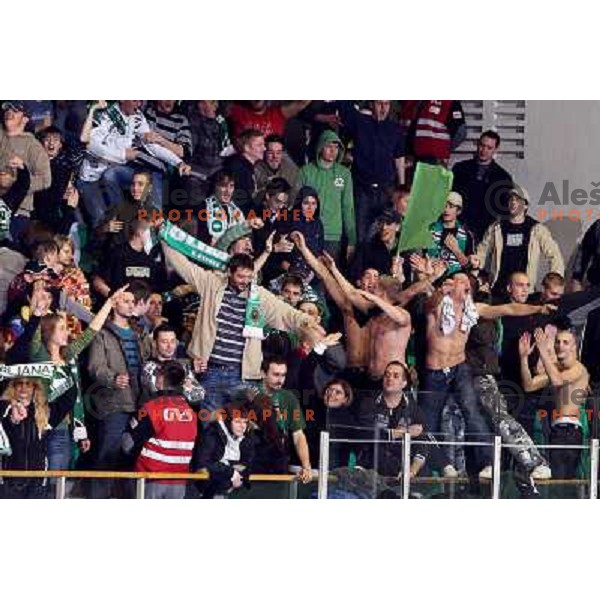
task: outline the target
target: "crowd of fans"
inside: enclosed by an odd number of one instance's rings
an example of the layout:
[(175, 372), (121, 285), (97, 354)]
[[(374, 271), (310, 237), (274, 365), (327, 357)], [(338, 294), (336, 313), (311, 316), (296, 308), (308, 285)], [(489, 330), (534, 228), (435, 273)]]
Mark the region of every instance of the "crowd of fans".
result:
[[(586, 467), (585, 441), (595, 433), (597, 411), (590, 391), (600, 376), (594, 341), (599, 340), (600, 231), (596, 223), (586, 232), (570, 281), (565, 282), (565, 261), (548, 228), (528, 215), (529, 197), (494, 159), (502, 142), (496, 131), (484, 131), (472, 159), (452, 162), (452, 153), (466, 138), (465, 118), (459, 101), (333, 101), (120, 101), (3, 101), (0, 134), (0, 450), (4, 470), (83, 469), (171, 472), (208, 471), (210, 479), (187, 484), (178, 479), (148, 482), (147, 498), (220, 497), (249, 484), (250, 473), (286, 473), (298, 463), (300, 481), (309, 482), (318, 461), (321, 430), (351, 442), (331, 447), (330, 469), (372, 469), (383, 477), (397, 478), (403, 473), (402, 444), (367, 444), (364, 438), (401, 441), (407, 432), (413, 440), (409, 476), (427, 473), (454, 479), (465, 472), (476, 483), (492, 479), (492, 437), (498, 434), (508, 446), (507, 463), (525, 495), (536, 495), (535, 479), (575, 479)], [(452, 168), (453, 188), (439, 217), (431, 226), (431, 247), (400, 252), (399, 241), (411, 200), (411, 182), (419, 162)], [(7, 477), (0, 486), (4, 497), (46, 497), (49, 492), (45, 480)], [(86, 491), (96, 499), (128, 494), (127, 484), (98, 479)], [(480, 446), (439, 446), (441, 440), (482, 442)], [(534, 443), (560, 446), (539, 450)]]

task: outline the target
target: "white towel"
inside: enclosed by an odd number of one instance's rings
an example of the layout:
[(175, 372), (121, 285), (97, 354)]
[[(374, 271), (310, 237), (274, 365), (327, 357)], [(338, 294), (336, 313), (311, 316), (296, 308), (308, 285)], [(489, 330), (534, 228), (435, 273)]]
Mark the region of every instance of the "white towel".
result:
[[(442, 300), (441, 315), (441, 327), (443, 335), (449, 335), (456, 329), (456, 317), (453, 300), (450, 296), (446, 295)], [(470, 295), (468, 295), (465, 300), (463, 315), (460, 325), (460, 331), (467, 333), (477, 323), (479, 316), (475, 305)]]

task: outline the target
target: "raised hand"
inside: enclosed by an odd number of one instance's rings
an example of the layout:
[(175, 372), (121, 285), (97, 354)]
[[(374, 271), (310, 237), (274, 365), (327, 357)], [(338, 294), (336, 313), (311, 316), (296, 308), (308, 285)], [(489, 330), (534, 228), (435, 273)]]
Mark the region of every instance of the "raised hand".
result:
[(258, 230), (256, 229), (260, 229), (264, 226), (264, 222), (258, 217), (252, 217), (254, 218), (247, 219), (246, 223), (253, 229)]
[(321, 262), (330, 270), (335, 269), (336, 265), (335, 261), (331, 255), (325, 251), (324, 250), (320, 258)]
[(286, 234), (281, 236), (280, 240), (274, 244), (274, 251), (278, 253), (287, 253), (291, 252), (294, 248), (293, 242), (289, 241)]
[(129, 285), (130, 284), (126, 284), (126, 285), (122, 287), (117, 290), (108, 298), (108, 302), (114, 307), (116, 304), (120, 299), (121, 298), (123, 293), (128, 289)]
[(322, 343), (329, 347), (339, 343), (343, 335), (340, 331), (335, 333), (331, 333), (327, 335), (323, 338)]
[(541, 328), (536, 328), (534, 331), (534, 337), (537, 346), (540, 351), (541, 352), (550, 350), (550, 344), (547, 336)]
[(521, 357), (525, 357), (530, 355), (533, 350), (531, 343), (531, 336), (527, 331), (520, 336), (519, 341), (519, 353)]
[(295, 231), (290, 234), (290, 238), (293, 243), (298, 247), (298, 249), (302, 250), (306, 248), (306, 241), (304, 236), (301, 232), (297, 231)]
[(411, 267), (416, 271), (428, 275), (428, 270), (430, 270), (431, 265), (429, 261), (424, 257), (420, 255), (414, 253), (409, 256), (409, 260)]
[(431, 267), (431, 277), (435, 280), (442, 276), (447, 270), (448, 266), (446, 262), (440, 259), (434, 259), (430, 261)]

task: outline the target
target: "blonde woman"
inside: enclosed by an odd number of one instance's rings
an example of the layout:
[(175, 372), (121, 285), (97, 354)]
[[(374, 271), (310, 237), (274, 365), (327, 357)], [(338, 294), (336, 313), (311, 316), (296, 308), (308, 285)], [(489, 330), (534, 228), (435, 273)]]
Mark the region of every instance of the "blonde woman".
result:
[[(65, 394), (52, 403), (48, 403), (45, 387), (40, 379), (25, 377), (11, 380), (0, 400), (0, 416), (3, 427), (10, 442), (12, 455), (4, 458), (4, 470), (45, 470), (47, 466), (47, 442), (49, 432), (61, 422), (73, 407), (77, 395)], [(4, 493), (5, 498), (42, 498), (46, 496), (46, 487), (42, 478), (5, 478)]]
[(118, 297), (124, 292), (126, 285), (108, 299), (90, 323), (88, 328), (77, 338), (69, 343), (66, 317), (61, 314), (48, 314), (40, 290), (33, 293), (31, 301), (31, 317), (23, 333), (18, 339), (12, 358), (14, 362), (42, 362), (49, 361), (54, 364), (53, 377), (48, 383), (44, 382), (45, 390), (50, 406), (67, 398), (70, 408), (62, 417), (73, 411), (69, 419), (56, 424), (46, 443), (46, 454), (50, 470), (64, 470), (71, 466), (73, 455), (71, 439), (75, 441), (79, 450), (87, 452), (90, 446), (84, 424), (84, 408), (79, 388), (79, 380), (77, 366), (77, 358), (90, 343), (103, 326)]

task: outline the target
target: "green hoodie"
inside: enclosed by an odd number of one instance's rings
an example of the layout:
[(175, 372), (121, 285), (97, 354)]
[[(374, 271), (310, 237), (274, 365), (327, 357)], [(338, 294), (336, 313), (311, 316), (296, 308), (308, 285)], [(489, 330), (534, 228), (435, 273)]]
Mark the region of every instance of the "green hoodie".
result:
[[(340, 242), (342, 235), (342, 226), (349, 245), (356, 245), (356, 231), (353, 188), (350, 170), (340, 164), (345, 149), (339, 137), (334, 131), (326, 130), (320, 136), (317, 148), (317, 159), (300, 169), (296, 186), (297, 189), (305, 185), (313, 186), (319, 194), (320, 206), (320, 218), (323, 224), (325, 241)], [(329, 168), (324, 167), (319, 157), (323, 146), (330, 142), (336, 142), (340, 147), (336, 163)]]

